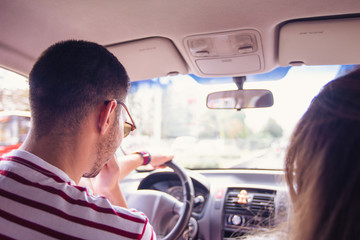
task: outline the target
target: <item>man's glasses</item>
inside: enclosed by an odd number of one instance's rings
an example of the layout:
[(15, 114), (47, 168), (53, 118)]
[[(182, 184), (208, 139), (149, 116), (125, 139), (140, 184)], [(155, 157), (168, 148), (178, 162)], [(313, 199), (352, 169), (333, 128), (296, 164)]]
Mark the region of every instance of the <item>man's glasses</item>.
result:
[[(120, 104), (126, 111), (131, 122), (131, 123), (127, 121), (124, 122), (124, 136), (123, 136), (124, 138), (128, 136), (130, 133), (136, 129), (136, 127), (132, 117), (131, 116), (128, 109), (125, 104), (117, 100), (116, 99), (117, 104)], [(105, 105), (106, 105), (111, 101), (105, 101)]]

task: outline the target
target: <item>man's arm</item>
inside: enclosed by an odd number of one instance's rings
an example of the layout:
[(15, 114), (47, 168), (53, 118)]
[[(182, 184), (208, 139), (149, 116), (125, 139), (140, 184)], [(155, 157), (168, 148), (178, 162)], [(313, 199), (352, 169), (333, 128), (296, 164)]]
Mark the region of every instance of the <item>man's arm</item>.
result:
[[(121, 180), (124, 178), (131, 172), (142, 165), (144, 161), (143, 157), (139, 154), (130, 154), (122, 157), (117, 160), (120, 170), (119, 180)], [(151, 155), (151, 160), (149, 164), (156, 169), (161, 168), (163, 164), (173, 159), (174, 155), (167, 155), (153, 154), (155, 155)]]
[[(111, 203), (111, 204), (127, 208), (127, 204), (120, 188), (119, 181), (121, 180), (138, 167), (142, 165), (144, 160), (140, 154), (131, 154), (122, 157), (117, 160), (113, 157), (108, 163), (106, 163), (100, 172), (96, 177), (90, 179), (82, 178), (79, 184), (87, 187), (91, 189), (95, 194), (107, 197)], [(159, 168), (163, 164), (173, 159), (173, 155), (152, 155), (150, 164), (155, 168)]]
[(114, 157), (108, 162), (107, 162), (97, 176), (93, 178), (81, 178), (79, 185), (85, 186), (93, 191), (94, 194), (104, 196), (110, 201), (112, 205), (120, 206), (127, 208), (126, 202), (118, 183), (119, 181), (120, 169)]

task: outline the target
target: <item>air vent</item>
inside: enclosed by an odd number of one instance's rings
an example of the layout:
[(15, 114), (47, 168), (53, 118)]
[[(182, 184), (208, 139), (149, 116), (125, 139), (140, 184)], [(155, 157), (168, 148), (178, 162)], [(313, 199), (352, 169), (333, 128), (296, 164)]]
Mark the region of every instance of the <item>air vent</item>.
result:
[(274, 196), (268, 195), (254, 195), (251, 205), (251, 210), (259, 216), (267, 217), (271, 216), (274, 212)]
[[(233, 213), (241, 215), (249, 215), (263, 217), (269, 217), (273, 215), (274, 211), (274, 205), (275, 191), (267, 190), (253, 189), (229, 189), (226, 199), (225, 206), (225, 213)], [(238, 203), (239, 198), (238, 195), (241, 190), (247, 190), (247, 199), (248, 199), (246, 204)]]

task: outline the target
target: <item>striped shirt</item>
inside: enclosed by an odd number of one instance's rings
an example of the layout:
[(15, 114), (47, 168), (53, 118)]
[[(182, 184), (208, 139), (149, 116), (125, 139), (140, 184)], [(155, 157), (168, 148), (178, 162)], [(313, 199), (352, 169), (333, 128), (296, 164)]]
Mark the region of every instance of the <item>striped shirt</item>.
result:
[(130, 210), (112, 205), (105, 197), (95, 196), (89, 193), (86, 188), (78, 186), (61, 170), (28, 152), (16, 150), (0, 158), (0, 239), (104, 239), (108, 240), (117, 239), (156, 239), (155, 234), (145, 215), (135, 210)]

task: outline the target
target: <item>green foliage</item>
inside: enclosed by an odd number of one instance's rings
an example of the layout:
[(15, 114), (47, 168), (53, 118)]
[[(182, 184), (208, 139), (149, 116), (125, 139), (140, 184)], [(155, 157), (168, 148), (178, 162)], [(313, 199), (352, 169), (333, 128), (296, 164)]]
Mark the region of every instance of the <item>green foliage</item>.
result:
[(269, 119), (264, 129), (264, 132), (269, 134), (273, 137), (275, 138), (279, 138), (283, 136), (283, 130), (282, 128), (274, 119), (270, 118)]
[(245, 117), (244, 113), (235, 111), (223, 110), (208, 110), (201, 116), (199, 124), (202, 128), (199, 133), (199, 137), (201, 138), (218, 137), (223, 139), (227, 139), (246, 138), (250, 133), (251, 135), (251, 130), (246, 127), (245, 121)]

